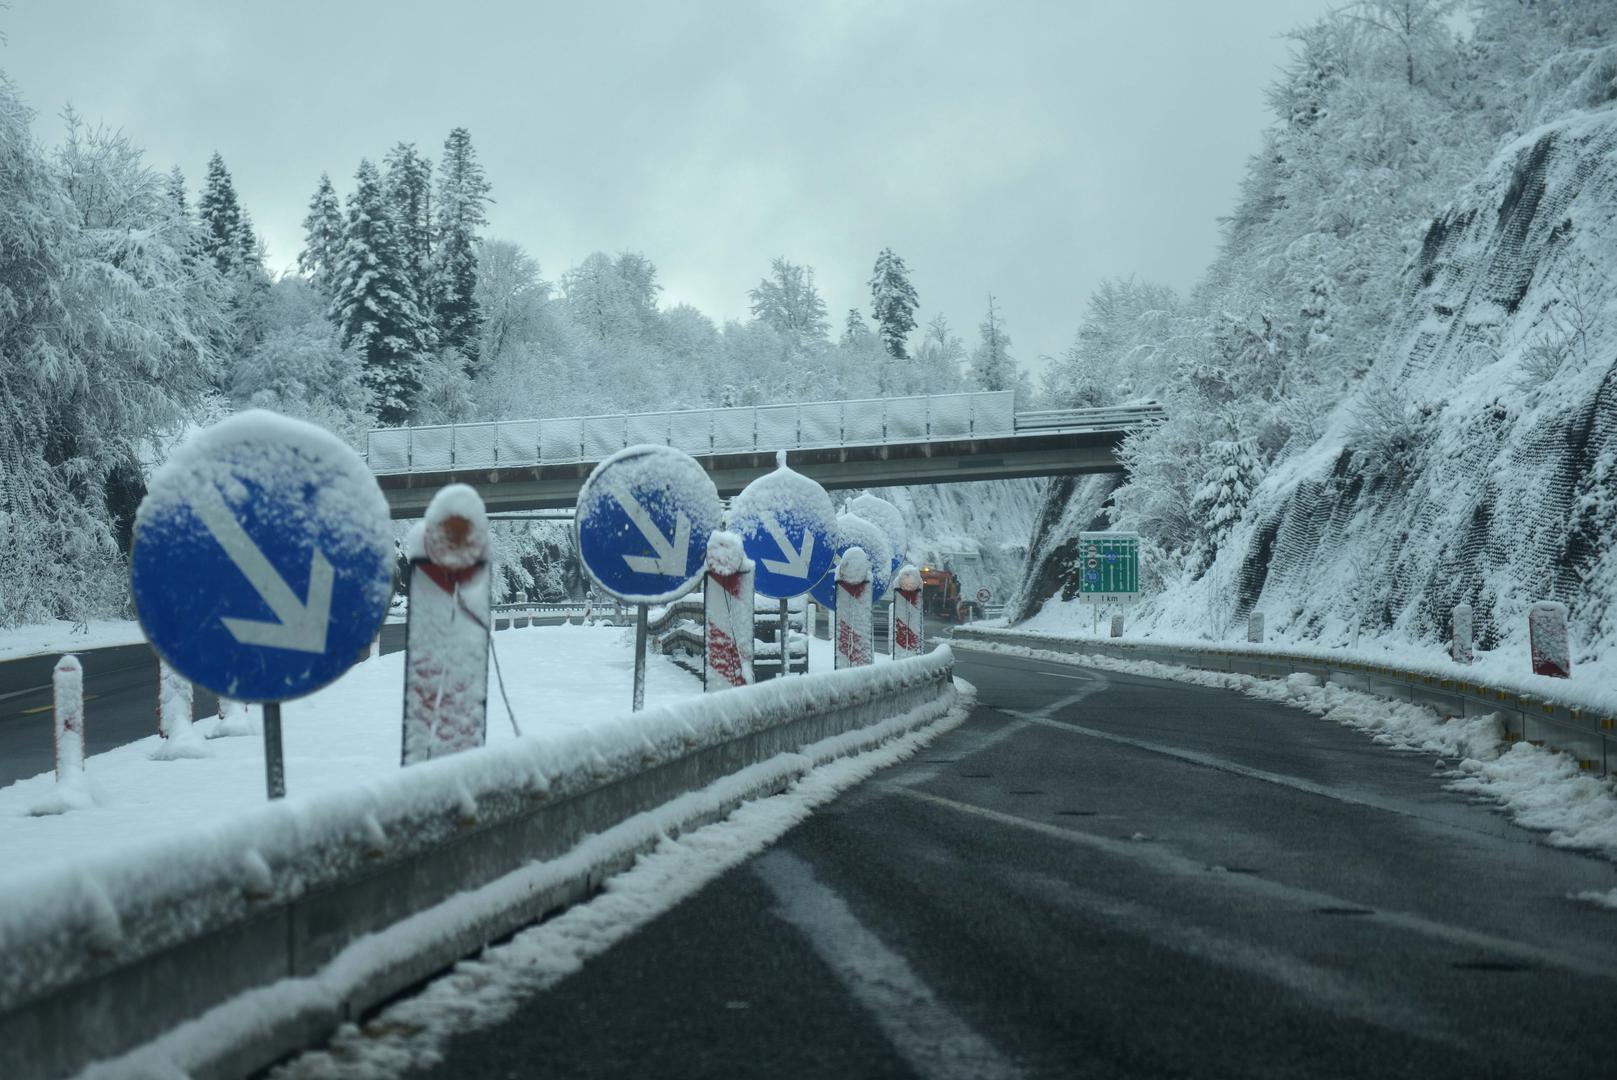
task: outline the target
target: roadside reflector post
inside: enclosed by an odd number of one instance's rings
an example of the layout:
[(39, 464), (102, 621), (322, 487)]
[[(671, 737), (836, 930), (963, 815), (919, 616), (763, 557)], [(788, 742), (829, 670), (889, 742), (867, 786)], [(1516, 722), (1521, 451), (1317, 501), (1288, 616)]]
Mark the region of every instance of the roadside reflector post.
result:
[(892, 615), (891, 655), (896, 659), (918, 656), (924, 649), (924, 631), (922, 605), (922, 584), (920, 572), (912, 565), (905, 564), (899, 571), (895, 581)]
[(1115, 638), (1120, 638), (1123, 636), (1124, 624), (1124, 616), (1121, 612), (1112, 614), (1110, 622), (1110, 637)]
[(1263, 643), (1265, 630), (1263, 612), (1251, 612), (1248, 617), (1247, 640), (1251, 643)]
[(777, 637), (780, 653), (780, 676), (784, 677), (790, 673), (790, 623), (789, 600), (781, 597), (778, 602), (778, 630)]
[(1535, 674), (1561, 678), (1570, 678), (1571, 662), (1568, 629), (1568, 615), (1566, 605), (1557, 602), (1540, 601), (1532, 604), (1529, 611), (1529, 628), (1533, 670)]
[(1451, 656), (1454, 662), (1465, 665), (1471, 664), (1473, 660), (1473, 612), (1470, 605), (1461, 603), (1453, 608), (1451, 616)]
[(82, 681), (82, 665), (76, 656), (69, 654), (60, 659), (53, 672), (53, 685), (56, 777), (59, 784), (78, 784), (84, 775), (85, 744)]
[(268, 702), (263, 704), (263, 724), (265, 744), (266, 781), (267, 797), (271, 800), (284, 798), (286, 792), (281, 719), (281, 706), (279, 702)]
[(487, 517), (481, 497), (468, 485), (454, 484), (440, 489), (429, 505), (424, 519), (406, 542), (411, 561), (410, 600), (407, 618), (402, 753), (402, 765), (408, 765), (483, 745), (486, 741), (487, 686), (491, 599)]
[(159, 670), (158, 726), (160, 735), (167, 740), (183, 739), (190, 733), (193, 717), (193, 689), (189, 681), (160, 659)]
[(851, 546), (844, 552), (836, 570), (836, 599), (837, 625), (835, 663), (837, 669), (866, 666), (872, 663), (872, 596), (870, 559), (861, 547)]
[(754, 599), (754, 562), (746, 557), (741, 537), (734, 533), (718, 530), (711, 534), (707, 547), (704, 595), (704, 690), (710, 692), (753, 683)]

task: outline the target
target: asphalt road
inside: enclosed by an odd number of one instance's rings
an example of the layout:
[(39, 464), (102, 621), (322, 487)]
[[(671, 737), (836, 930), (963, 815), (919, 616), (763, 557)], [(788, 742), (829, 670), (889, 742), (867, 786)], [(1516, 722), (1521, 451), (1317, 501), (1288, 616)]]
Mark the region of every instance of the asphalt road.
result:
[(726, 874), (491, 1028), (460, 1033), (429, 1077), (1420, 1077), (1587, 1077), (1617, 1075), (1611, 1025), (1617, 981), (1617, 914), (1568, 900), (1568, 893), (1617, 887), (1612, 864), (1553, 849), (1489, 809), (1444, 792), (1430, 757), (1392, 752), (1315, 716), (1227, 692), (960, 650), (959, 673), (982, 691), (975, 715), (920, 756), (853, 788), (754, 860)]
[[(87, 752), (93, 755), (156, 733), (158, 661), (149, 644), (89, 650), (79, 654), (84, 668)], [(59, 653), (0, 662), (0, 787), (54, 769), (52, 673)], [(388, 622), (381, 632), (381, 652), (388, 653), (403, 650), (404, 625)], [(216, 715), (217, 701), (211, 693), (199, 687), (194, 690), (194, 710), (197, 720)], [(560, 617), (536, 620), (540, 626), (560, 623)], [(497, 620), (496, 629), (507, 627), (507, 620)]]

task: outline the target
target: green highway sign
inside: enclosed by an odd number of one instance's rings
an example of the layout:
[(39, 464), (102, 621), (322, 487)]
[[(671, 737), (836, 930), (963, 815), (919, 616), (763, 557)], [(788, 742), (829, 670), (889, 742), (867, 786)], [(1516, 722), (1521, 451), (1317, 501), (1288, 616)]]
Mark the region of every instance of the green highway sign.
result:
[(1079, 536), (1080, 558), (1080, 601), (1100, 603), (1132, 599), (1139, 595), (1139, 538), (1137, 533), (1111, 532), (1081, 532)]

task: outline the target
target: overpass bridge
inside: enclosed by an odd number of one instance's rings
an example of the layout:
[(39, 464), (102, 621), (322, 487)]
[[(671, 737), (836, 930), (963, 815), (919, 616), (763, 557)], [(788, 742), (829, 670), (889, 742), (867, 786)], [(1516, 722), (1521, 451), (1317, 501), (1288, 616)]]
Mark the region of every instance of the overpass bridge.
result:
[(475, 486), (491, 513), (571, 508), (585, 479), (602, 459), (631, 444), (662, 443), (688, 452), (708, 470), (723, 497), (739, 493), (750, 481), (776, 468), (776, 451), (786, 450), (790, 466), (830, 489), (928, 484), (1122, 471), (1117, 450), (1128, 431), (1165, 418), (1157, 404), (1054, 411), (1015, 411), (1011, 391), (464, 424), (371, 430), (365, 453), (396, 518), (419, 518), (438, 487), (456, 481)]

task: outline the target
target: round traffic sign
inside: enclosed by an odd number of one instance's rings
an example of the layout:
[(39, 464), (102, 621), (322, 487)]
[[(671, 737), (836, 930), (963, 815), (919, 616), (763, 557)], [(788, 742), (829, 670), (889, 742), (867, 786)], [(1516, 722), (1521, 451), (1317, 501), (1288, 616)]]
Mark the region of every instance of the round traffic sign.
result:
[(606, 592), (629, 603), (662, 603), (688, 592), (701, 577), (708, 536), (722, 524), (722, 505), (713, 481), (695, 458), (665, 445), (649, 444), (628, 447), (601, 461), (584, 484), (577, 500), (576, 525), (580, 557), (592, 579)]
[(988, 603), (992, 597), (992, 592), (987, 586), (978, 588), (975, 595), (977, 601), (984, 604)]
[(333, 681), (355, 662), (379, 630), (391, 596), (394, 553), (387, 504), (372, 474), (354, 451), (322, 428), (256, 409), (233, 417), (192, 436), (153, 477), (136, 515), (131, 563), (132, 594), (141, 625), (155, 649), (184, 677), (235, 701), (277, 702), (305, 695)]
[(828, 572), (837, 553), (836, 517), (831, 498), (817, 482), (786, 467), (783, 453), (779, 468), (753, 481), (733, 500), (728, 517), (728, 529), (741, 535), (747, 556), (756, 564), (754, 590), (761, 596), (779, 599), (794, 597), (809, 591)]
[[(850, 547), (857, 546), (864, 550), (871, 563), (872, 603), (879, 601), (888, 589), (892, 579), (890, 546), (884, 530), (863, 518), (853, 514), (842, 514), (837, 519), (837, 553), (838, 559)], [(825, 575), (810, 592), (811, 597), (823, 607), (835, 609), (836, 584), (834, 571)]]
[(882, 529), (888, 540), (892, 556), (890, 576), (902, 566), (907, 545), (907, 526), (902, 513), (891, 503), (876, 496), (865, 493), (852, 500), (847, 507), (850, 513), (875, 524)]

